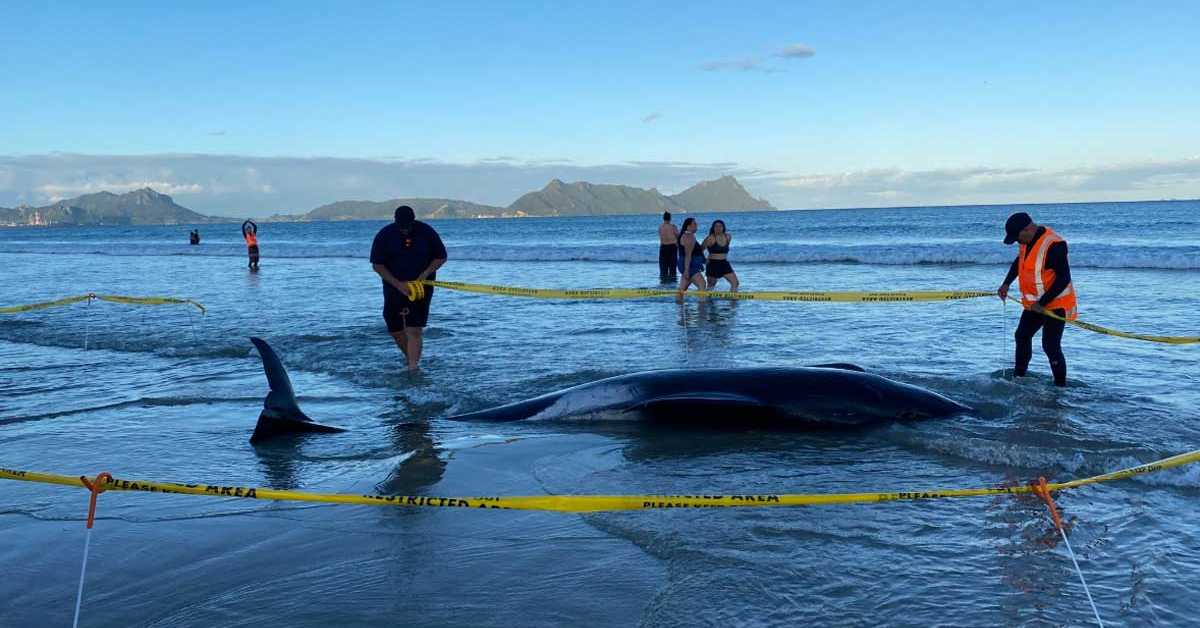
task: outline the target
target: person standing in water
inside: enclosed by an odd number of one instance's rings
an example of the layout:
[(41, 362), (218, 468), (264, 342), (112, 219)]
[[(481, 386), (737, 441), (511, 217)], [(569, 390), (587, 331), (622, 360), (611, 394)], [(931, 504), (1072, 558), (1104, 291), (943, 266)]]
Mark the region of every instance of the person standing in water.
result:
[(730, 290), (736, 292), (739, 286), (739, 281), (727, 259), (732, 237), (726, 230), (725, 223), (721, 220), (715, 220), (712, 224), (709, 232), (702, 244), (709, 254), (706, 272), (707, 288), (711, 290), (716, 287), (718, 281), (723, 278), (730, 284)]
[(257, 225), (251, 220), (246, 220), (242, 226), (242, 230), (243, 236), (248, 248), (248, 268), (254, 271), (259, 270), (259, 249), (257, 237)]
[(703, 248), (694, 235), (697, 229), (697, 224), (694, 218), (690, 217), (684, 220), (678, 243), (678, 267), (681, 272), (679, 286), (676, 298), (677, 302), (683, 303), (684, 294), (690, 285), (695, 285), (698, 289), (703, 291), (705, 287), (704, 271), (706, 262)]
[(192, 230), (189, 235), (189, 243), (192, 245), (198, 245), (200, 242), (200, 236), (198, 230)]
[[(1062, 319), (1073, 320), (1077, 319), (1077, 298), (1069, 270), (1067, 242), (1048, 227), (1036, 224), (1027, 213), (1019, 212), (1011, 215), (1005, 224), (1006, 236), (1003, 242), (1008, 245), (1019, 241), (1019, 251), (997, 293), (1002, 300), (1007, 299), (1009, 287), (1014, 278), (1019, 278), (1020, 300), (1024, 309), (1015, 333), (1016, 346), (1014, 376), (1021, 377), (1025, 375), (1032, 356), (1032, 338), (1038, 331), (1042, 329), (1042, 347), (1049, 361), (1056, 386), (1066, 386), (1067, 365), (1060, 345), (1066, 323)], [(1046, 316), (1048, 311), (1060, 318)]]
[(405, 357), (409, 371), (417, 371), (423, 347), (423, 329), (427, 324), (434, 287), (421, 285), (423, 293), (417, 288), (417, 298), (412, 298), (415, 282), (436, 279), (436, 271), (446, 262), (447, 252), (439, 235), (432, 226), (416, 220), (414, 210), (407, 205), (396, 208), (393, 223), (381, 229), (374, 238), (370, 258), (374, 271), (382, 278), (384, 302), (383, 316), (389, 333)]
[(659, 226), (658, 231), (660, 242), (659, 258), (660, 278), (660, 283), (671, 283), (676, 280), (677, 270), (678, 241), (680, 237), (680, 233), (677, 227), (671, 222), (672, 218), (670, 212), (664, 212), (662, 217), (663, 221)]

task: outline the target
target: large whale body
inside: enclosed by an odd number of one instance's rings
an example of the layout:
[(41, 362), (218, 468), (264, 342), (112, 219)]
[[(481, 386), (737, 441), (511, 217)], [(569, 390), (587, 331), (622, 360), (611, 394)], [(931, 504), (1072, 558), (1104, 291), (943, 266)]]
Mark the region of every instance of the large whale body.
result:
[(897, 420), (912, 420), (948, 416), (971, 410), (967, 407), (935, 392), (869, 373), (855, 366), (839, 364), (809, 367), (720, 369), (682, 369), (641, 372), (595, 381), (516, 403), (449, 417), (454, 420), (477, 421), (555, 420), (622, 415), (676, 423), (732, 428), (769, 425), (797, 429), (864, 425)]

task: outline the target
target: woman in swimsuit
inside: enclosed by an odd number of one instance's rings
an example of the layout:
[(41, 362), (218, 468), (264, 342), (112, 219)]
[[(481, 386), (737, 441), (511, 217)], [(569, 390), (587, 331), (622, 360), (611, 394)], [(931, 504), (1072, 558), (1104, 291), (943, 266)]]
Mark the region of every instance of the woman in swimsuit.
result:
[(732, 237), (726, 230), (725, 223), (721, 220), (717, 220), (712, 223), (709, 233), (701, 245), (709, 251), (709, 259), (706, 273), (708, 290), (712, 290), (720, 279), (724, 279), (728, 281), (731, 291), (738, 291), (739, 281), (727, 259)]
[(678, 242), (678, 268), (680, 272), (680, 283), (676, 300), (682, 304), (684, 293), (691, 285), (695, 285), (699, 290), (704, 290), (705, 286), (703, 276), (706, 262), (703, 248), (694, 235), (697, 229), (695, 218), (690, 217), (684, 220)]

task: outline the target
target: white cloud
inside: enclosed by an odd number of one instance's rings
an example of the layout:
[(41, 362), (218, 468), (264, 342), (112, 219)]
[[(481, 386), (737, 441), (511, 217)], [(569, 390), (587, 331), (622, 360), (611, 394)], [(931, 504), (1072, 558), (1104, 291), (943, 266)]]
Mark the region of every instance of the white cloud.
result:
[(786, 46), (774, 54), (777, 57), (788, 59), (798, 59), (809, 58), (815, 55), (815, 51), (809, 46), (797, 43)]
[(1025, 202), (1061, 202), (1115, 200), (1152, 200), (1162, 198), (1200, 198), (1200, 158), (1166, 161), (1151, 161), (1059, 169), (976, 167), (912, 171), (895, 168), (832, 173), (783, 176), (775, 180), (778, 185), (793, 192), (787, 196), (804, 200), (796, 206), (819, 207), (869, 206), (884, 201), (899, 201), (915, 204), (959, 204)]
[(1200, 158), (1050, 169), (1019, 167), (976, 167), (917, 170), (890, 168), (828, 173), (787, 173), (730, 162), (646, 161), (585, 165), (563, 160), (523, 160), (510, 155), (463, 163), (396, 157), (377, 159), (310, 158), (188, 154), (117, 156), (57, 154), (0, 158), (0, 206), (9, 207), (25, 202), (38, 205), (102, 189), (118, 193), (147, 186), (168, 194), (186, 196), (180, 203), (199, 212), (217, 215), (256, 215), (303, 212), (330, 202), (352, 199), (383, 200), (401, 197), (453, 198), (505, 207), (522, 194), (542, 188), (550, 179), (629, 185), (675, 193), (695, 183), (728, 174), (737, 177), (755, 197), (766, 198), (779, 208), (859, 207), (1200, 198)]

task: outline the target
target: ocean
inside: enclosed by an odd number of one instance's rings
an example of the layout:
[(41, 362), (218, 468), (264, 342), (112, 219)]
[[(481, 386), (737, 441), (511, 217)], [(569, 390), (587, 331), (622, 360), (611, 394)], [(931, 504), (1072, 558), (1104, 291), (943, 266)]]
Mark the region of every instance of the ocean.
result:
[[(85, 303), (0, 317), (0, 468), (358, 494), (439, 495), (832, 493), (990, 487), (1089, 476), (1200, 448), (1200, 346), (1149, 344), (1068, 328), (1064, 338), (1070, 386), (1055, 389), (1037, 341), (1029, 378), (1006, 378), (1019, 307), (991, 298), (932, 303), (828, 303), (539, 300), (436, 291), (420, 376), (408, 375), (380, 317), (382, 293), (367, 258), (379, 222), (260, 224), (261, 272), (248, 273), (238, 225), (0, 229), (0, 307), (89, 293), (193, 298), (208, 308)], [(81, 626), (411, 625), (416, 626), (792, 626), (1066, 626), (1094, 621), (1077, 576), (1042, 503), (1029, 495), (779, 509), (684, 509), (586, 514), (451, 509), (421, 510), (114, 492), (101, 495), (91, 542)], [(848, 361), (882, 375), (937, 391), (975, 408), (966, 416), (833, 432), (670, 430), (618, 419), (471, 425), (442, 418), (633, 371), (678, 367), (797, 366)], [(702, 229), (719, 216), (734, 236), (729, 258), (746, 290), (995, 290), (1016, 251), (1001, 244), (1004, 219), (1017, 205), (700, 214)], [(1200, 527), (1195, 521), (1200, 465), (1066, 492), (1056, 497), (1100, 614), (1111, 625), (1185, 625), (1200, 613), (1193, 577), (1200, 567)], [(1082, 320), (1126, 331), (1195, 336), (1200, 295), (1200, 201), (1019, 206), (1067, 238)], [(656, 216), (432, 221), (450, 251), (442, 280), (546, 288), (658, 287)], [(63, 487), (0, 480), (0, 626), (63, 625), (71, 620), (84, 542), (87, 492)], [(253, 448), (248, 441), (268, 386), (249, 336), (265, 337), (283, 358), (307, 415), (350, 430)], [(202, 245), (187, 245), (191, 228), (201, 231)]]

